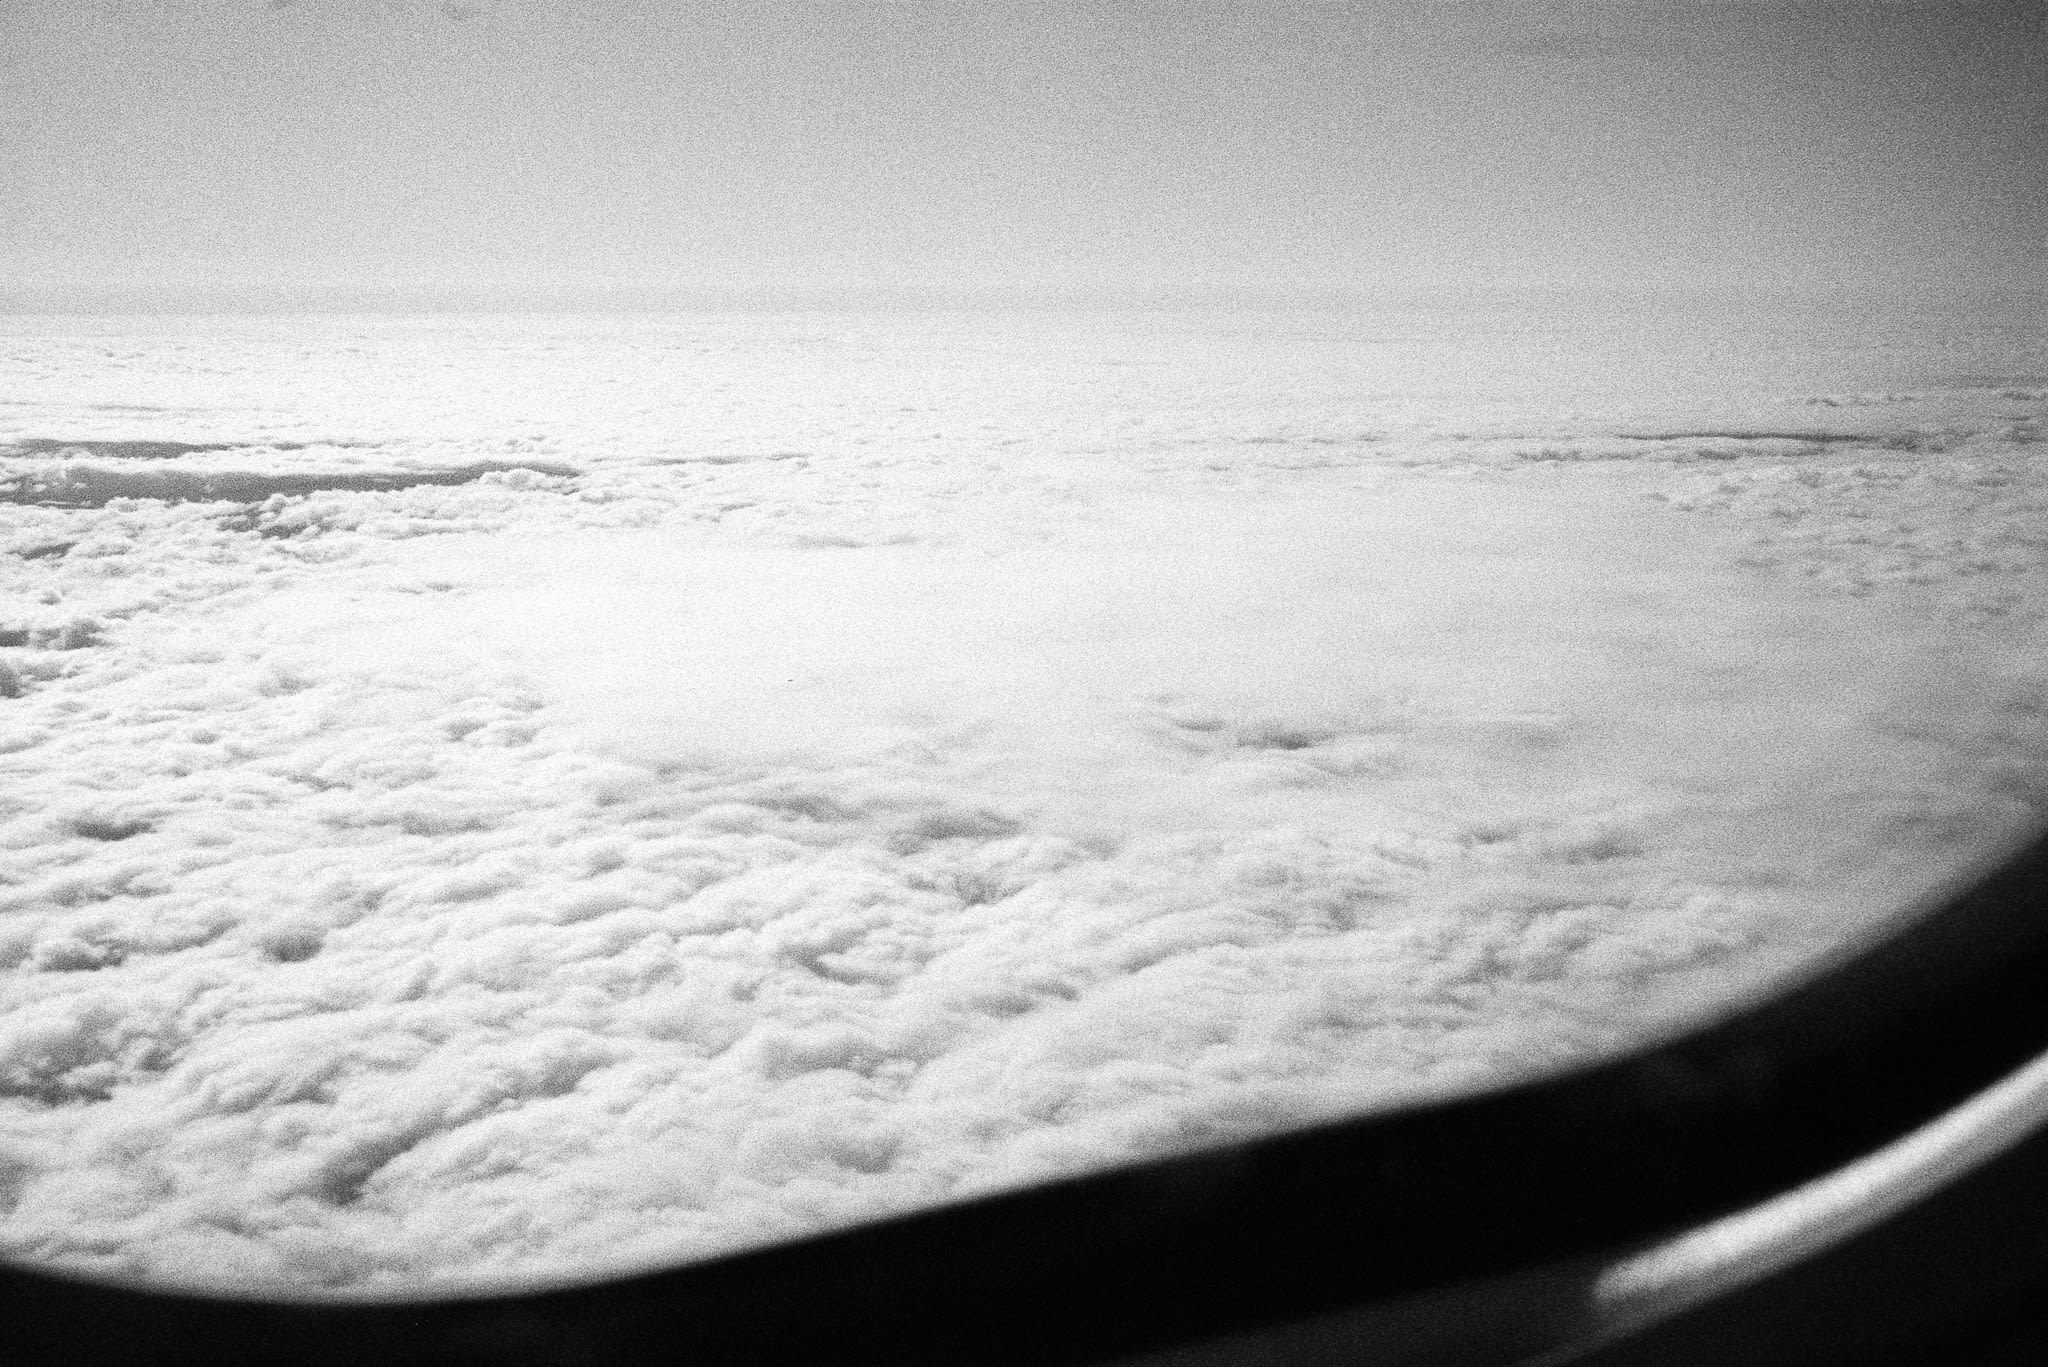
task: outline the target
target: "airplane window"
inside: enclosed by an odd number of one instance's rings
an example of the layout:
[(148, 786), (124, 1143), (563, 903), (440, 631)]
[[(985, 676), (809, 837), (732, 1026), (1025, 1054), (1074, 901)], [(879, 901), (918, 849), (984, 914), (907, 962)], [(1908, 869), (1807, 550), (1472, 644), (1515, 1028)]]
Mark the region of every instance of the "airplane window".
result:
[[(360, 22), (313, 3), (12, 17), (34, 154), (14, 169), (0, 361), (0, 1255), (19, 1265), (159, 1286), (333, 1298), (505, 1289), (691, 1262), (1039, 1183), (1561, 1073), (1754, 1001), (1948, 891), (2048, 822), (2048, 341), (2020, 209), (1980, 179), (2028, 156), (2000, 81), (2041, 39), (1987, 9), (1943, 32), (1949, 104), (1902, 105), (1925, 16), (1739, 18), (1692, 28), (1556, 5), (1489, 38), (1473, 11), (1308, 7), (1291, 20), (1059, 15), (1046, 21), (769, 7), (746, 26), (617, 6), (390, 5)], [(107, 131), (92, 82), (144, 80), (153, 110)], [(80, 170), (92, 148), (126, 169), (123, 191)], [(1695, 74), (1714, 55), (1747, 63), (1723, 86)], [(1874, 190), (1852, 163), (1901, 157)]]

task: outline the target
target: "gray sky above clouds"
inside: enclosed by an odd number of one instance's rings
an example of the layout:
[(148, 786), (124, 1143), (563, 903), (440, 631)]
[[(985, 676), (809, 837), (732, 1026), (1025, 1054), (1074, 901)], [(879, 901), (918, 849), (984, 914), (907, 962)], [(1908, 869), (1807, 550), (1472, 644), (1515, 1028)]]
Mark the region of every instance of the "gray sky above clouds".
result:
[(234, 302), (305, 290), (569, 297), (593, 291), (750, 295), (1262, 292), (1386, 294), (1435, 289), (2017, 289), (2048, 277), (2048, 28), (2039, 1), (1939, 4), (1313, 1), (1271, 6), (1201, 0), (666, 3), (631, 0), (10, 0), (0, 23), (0, 304), (170, 292)]

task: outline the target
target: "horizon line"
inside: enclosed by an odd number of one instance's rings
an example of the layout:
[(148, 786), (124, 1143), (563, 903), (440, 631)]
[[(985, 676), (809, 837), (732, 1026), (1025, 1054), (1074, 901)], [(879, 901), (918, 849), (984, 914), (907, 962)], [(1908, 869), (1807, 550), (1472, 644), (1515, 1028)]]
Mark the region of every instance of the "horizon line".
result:
[(813, 285), (682, 286), (632, 282), (581, 282), (563, 285), (486, 283), (263, 283), (239, 286), (178, 282), (97, 284), (0, 278), (0, 316), (255, 316), (433, 314), (650, 314), (716, 312), (925, 312), (1020, 311), (1389, 310), (1543, 305), (1553, 307), (1687, 303), (1702, 306), (1811, 306), (1871, 304), (2048, 307), (2048, 283), (2020, 287), (2008, 282), (1885, 281), (1727, 284), (1686, 281), (1619, 281), (1591, 285), (1560, 281), (1458, 281), (1373, 287), (1305, 282), (1252, 282), (1177, 285)]

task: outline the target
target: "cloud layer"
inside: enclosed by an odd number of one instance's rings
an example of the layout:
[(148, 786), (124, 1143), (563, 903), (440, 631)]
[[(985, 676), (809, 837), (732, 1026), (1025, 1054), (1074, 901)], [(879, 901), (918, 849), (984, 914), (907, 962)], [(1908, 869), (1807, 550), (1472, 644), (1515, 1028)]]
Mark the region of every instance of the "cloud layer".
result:
[[(16, 403), (0, 424), (0, 746), (0, 1248), (20, 1259), (161, 1281), (352, 1293), (565, 1277), (715, 1252), (1076, 1170), (1562, 1067), (1714, 1009), (1868, 927), (2048, 813), (2041, 381), (2024, 349), (1985, 339), (1983, 374), (1800, 338), (1692, 367), (1654, 347), (1632, 368), (1502, 327), (1392, 320), (761, 318), (701, 320), (11, 325), (1, 341)], [(227, 471), (283, 482), (240, 499), (162, 498)], [(71, 507), (36, 500), (84, 467), (106, 496)], [(447, 468), (484, 471), (462, 483), (365, 482)]]

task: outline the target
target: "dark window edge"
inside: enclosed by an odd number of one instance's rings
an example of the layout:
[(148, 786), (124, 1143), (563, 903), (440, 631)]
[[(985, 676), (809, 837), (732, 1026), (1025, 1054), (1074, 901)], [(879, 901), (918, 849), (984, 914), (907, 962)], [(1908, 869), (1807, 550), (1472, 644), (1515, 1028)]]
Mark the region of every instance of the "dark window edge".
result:
[[(1317, 1361), (1336, 1344), (1413, 1342), (1378, 1361), (1475, 1361), (1475, 1334), (1515, 1357), (1598, 1329), (1587, 1291), (1599, 1269), (1623, 1251), (1763, 1201), (1871, 1152), (1952, 1109), (2048, 1049), (2048, 837), (2026, 846), (1970, 889), (1777, 995), (1700, 1029), (1579, 1071), (1478, 1095), (1050, 1184), (699, 1264), (534, 1294), (390, 1303), (246, 1301), (144, 1290), (0, 1266), (7, 1358), (25, 1363), (604, 1363), (1034, 1364), (1159, 1360)], [(1512, 1306), (1497, 1336), (1479, 1332), (1490, 1306)]]

